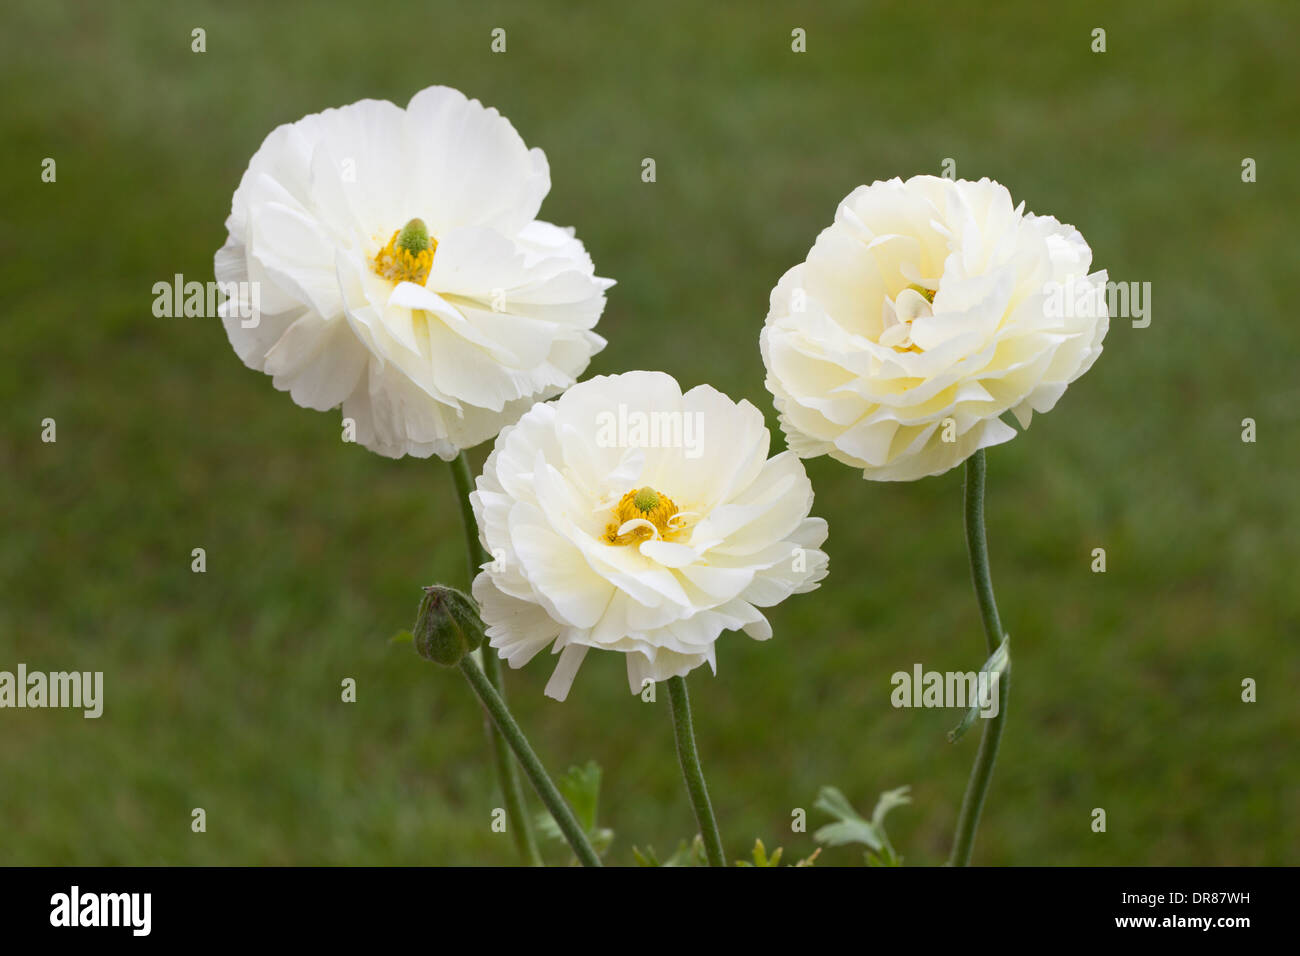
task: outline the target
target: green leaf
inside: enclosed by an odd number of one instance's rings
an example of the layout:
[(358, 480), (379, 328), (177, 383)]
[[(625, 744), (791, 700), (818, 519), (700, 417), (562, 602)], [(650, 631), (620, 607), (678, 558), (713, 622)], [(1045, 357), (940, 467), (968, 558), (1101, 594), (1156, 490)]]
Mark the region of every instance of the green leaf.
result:
[(872, 823), (882, 831), (885, 817), (893, 809), (911, 803), (910, 786), (906, 785), (895, 789), (883, 792), (878, 799), (872, 815)]
[(662, 866), (657, 857), (652, 847), (647, 846), (644, 853), (635, 846), (632, 846), (632, 852), (633, 856), (638, 866), (645, 867), (658, 867)]
[(572, 767), (555, 783), (572, 808), (576, 817), (585, 830), (590, 832), (596, 829), (596, 821), (602, 775), (601, 767), (594, 761), (588, 761), (586, 765)]
[(393, 635), (389, 640), (389, 643), (394, 644), (412, 643), (414, 639), (412, 632), (408, 630), (401, 630)]
[(836, 818), (838, 822), (825, 825), (814, 833), (814, 840), (833, 847), (851, 843), (862, 843), (875, 850), (880, 850), (884, 843), (876, 826), (859, 815), (838, 788), (826, 786), (821, 789), (814, 806)]
[(863, 844), (875, 849), (880, 849), (883, 845), (883, 841), (877, 831), (868, 821), (859, 820), (834, 823), (823, 826), (814, 833), (814, 839), (818, 842), (832, 847), (855, 843)]
[(870, 867), (894, 867), (901, 866), (901, 859), (893, 852), (892, 848), (886, 847), (881, 856), (877, 856), (876, 854), (869, 851), (865, 853), (866, 864)]
[(690, 845), (684, 840), (680, 841), (676, 850), (667, 861), (660, 862), (652, 847), (647, 846), (644, 852), (633, 846), (633, 856), (640, 867), (677, 867), (704, 866), (707, 862), (701, 837), (697, 834)]
[(878, 797), (870, 822), (858, 814), (841, 791), (835, 787), (823, 787), (814, 806), (837, 818), (837, 822), (825, 825), (814, 833), (814, 840), (833, 847), (857, 842), (867, 846), (871, 852), (866, 853), (867, 864), (871, 866), (901, 866), (901, 859), (893, 849), (884, 826), (886, 816), (897, 807), (911, 803), (910, 786), (905, 786), (884, 792)]
[[(564, 775), (556, 779), (556, 785), (573, 811), (575, 816), (591, 842), (598, 855), (603, 855), (612, 843), (615, 835), (613, 829), (598, 827), (597, 815), (602, 774), (601, 767), (594, 761), (589, 761), (584, 766), (572, 766)], [(544, 838), (563, 841), (564, 837), (557, 824), (548, 812), (542, 811), (535, 816), (536, 827)], [(656, 862), (640, 865), (660, 865)], [(652, 856), (654, 851), (647, 848)], [(638, 853), (634, 847), (634, 857)]]
[(740, 867), (779, 867), (783, 849), (779, 847), (775, 849), (770, 857), (767, 855), (765, 847), (761, 839), (756, 839), (752, 854), (753, 861), (737, 860), (736, 865)]
[[(991, 690), (997, 690), (1002, 675), (1008, 670), (1010, 665), (1009, 652), (1009, 635), (1005, 635), (1003, 641), (989, 658), (981, 669), (981, 674), (987, 673), (986, 684)], [(977, 699), (967, 710), (959, 724), (947, 733), (947, 738), (950, 743), (954, 743), (962, 737), (978, 717), (984, 706)]]
[(588, 832), (588, 837), (594, 849), (598, 856), (602, 856), (606, 853), (613, 841), (615, 833), (613, 829), (607, 828), (596, 828)]
[(701, 867), (708, 865), (702, 837), (697, 833), (689, 845), (683, 839), (675, 852), (663, 866), (694, 867)]

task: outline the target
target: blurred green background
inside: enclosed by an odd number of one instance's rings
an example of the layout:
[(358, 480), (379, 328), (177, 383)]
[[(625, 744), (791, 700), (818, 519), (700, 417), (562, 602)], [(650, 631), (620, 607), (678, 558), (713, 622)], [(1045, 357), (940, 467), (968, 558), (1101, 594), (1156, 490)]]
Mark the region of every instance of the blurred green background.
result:
[[(251, 154), (275, 125), (368, 96), (404, 102), (422, 86), (446, 83), (499, 108), (550, 161), (554, 185), (541, 216), (577, 228), (603, 275), (615, 277), (592, 374), (651, 367), (749, 399), (772, 416), (757, 344), (771, 286), (807, 249), (854, 185), (956, 165), (961, 178), (995, 177), (1031, 208), (1078, 225), (1113, 279), (1153, 283), (1151, 327), (1114, 321), (1102, 359), (1022, 437), (989, 453), (989, 539), (1001, 610), (1016, 650), (1010, 721), (974, 858), (988, 864), (1288, 864), (1300, 848), (1296, 455), (1300, 328), (1295, 313), (1300, 8), (1291, 3), (723, 4), (75, 3), (7, 2), (0, 37), (0, 283), (4, 360), (0, 375), (0, 669), (104, 671), (106, 712), (0, 710), (0, 864), (509, 864), (514, 847), (488, 826), (497, 795), (478, 707), (462, 680), (388, 640), (411, 621), (423, 583), (465, 583), (459, 519), (443, 462), (383, 459), (340, 441), (337, 415), (306, 412), (237, 360), (216, 319), (152, 317), (153, 282), (209, 278), (233, 191)], [(815, 843), (789, 824), (830, 783), (868, 812), (879, 790), (911, 783), (915, 803), (890, 815), (890, 835), (909, 865), (944, 860), (978, 734), (947, 744), (955, 711), (891, 709), (894, 670), (975, 670), (985, 657), (961, 536), (961, 470), (911, 484), (876, 484), (829, 460), (808, 463), (830, 536), (831, 574), (821, 590), (774, 609), (774, 641), (722, 638), (718, 677), (691, 677), (700, 747), (730, 856), (741, 856), (757, 837), (802, 857)], [(548, 661), (506, 675), (515, 712), (553, 772), (595, 758), (606, 770), (601, 819), (617, 833), (609, 860), (630, 863), (633, 844), (668, 852), (695, 828), (675, 762), (665, 693), (654, 707), (630, 696), (616, 655), (591, 655), (566, 704), (544, 698)], [(860, 863), (849, 847), (824, 853), (822, 862)], [(1258, 680), (1258, 703), (1240, 702), (1242, 678)], [(1107, 548), (1108, 573), (1089, 571), (1094, 547)], [(492, 28), (507, 30), (507, 53), (489, 52)], [(1108, 52), (1090, 52), (1092, 28), (1106, 28)], [(191, 833), (191, 808), (207, 810), (207, 833)], [(190, 572), (193, 547), (207, 549), (207, 573)], [(1258, 183), (1241, 182), (1242, 158), (1258, 161)], [(42, 158), (57, 159), (57, 183), (41, 183)], [(57, 419), (57, 444), (39, 440), (44, 417)], [(1240, 441), (1244, 417), (1258, 421), (1258, 443)], [(641, 183), (642, 158), (657, 160), (657, 183)], [(342, 678), (357, 680), (357, 703), (340, 701)], [(192, 28), (206, 29), (207, 53), (191, 53)], [(791, 52), (792, 28), (807, 30), (807, 53)], [(1107, 833), (1091, 832), (1094, 807), (1107, 810)]]

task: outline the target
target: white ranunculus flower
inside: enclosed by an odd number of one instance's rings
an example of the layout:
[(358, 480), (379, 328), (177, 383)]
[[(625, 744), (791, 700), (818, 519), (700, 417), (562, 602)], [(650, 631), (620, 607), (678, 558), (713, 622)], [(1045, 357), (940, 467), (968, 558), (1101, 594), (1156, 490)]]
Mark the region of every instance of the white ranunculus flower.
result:
[[(253, 157), (233, 198), (226, 245), (215, 256), (219, 283), (245, 283), (221, 311), (228, 337), (244, 363), (268, 375), (300, 405), (324, 411), (342, 404), (343, 417), (354, 420), (357, 442), (382, 455), (454, 458), (458, 451), (488, 439), (534, 404), (572, 385), (605, 341), (591, 330), (602, 313), (610, 280), (595, 277), (592, 261), (572, 231), (535, 219), (551, 184), (544, 152), (526, 146), (507, 118), (453, 89), (435, 86), (415, 94), (405, 110), (389, 102), (369, 100), (315, 114), (273, 130)], [(244, 317), (260, 305), (256, 324)]]
[(774, 290), (760, 343), (768, 380), (790, 448), (803, 458), (824, 454), (861, 469), (869, 480), (911, 480), (949, 470), (979, 449), (1007, 441), (1017, 433), (998, 417), (1008, 411), (1026, 428), (1034, 411), (1050, 411), (1067, 386), (1093, 365), (1108, 327), (1105, 271), (1089, 274), (1092, 252), (1078, 231), (1049, 216), (1026, 215), (1001, 184), (921, 176), (858, 187), (839, 205), (834, 223), (820, 234), (806, 260), (785, 273)]
[(801, 461), (789, 451), (768, 459), (769, 435), (760, 412), (746, 401), (736, 403), (707, 385), (686, 392), (666, 373), (638, 371), (581, 382), (552, 402), (538, 404), (500, 435), (471, 497), (483, 544), (494, 558), (473, 581), (491, 646), (518, 668), (549, 644), (560, 656), (545, 693), (562, 701), (588, 648), (624, 652), (631, 691), (640, 693), (644, 683), (681, 675), (706, 662), (716, 671), (715, 642), (723, 631), (740, 629), (760, 641), (772, 635), (762, 611), (795, 593), (813, 590), (826, 573), (827, 557), (819, 548), (828, 534), (824, 519), (808, 517), (814, 495)]

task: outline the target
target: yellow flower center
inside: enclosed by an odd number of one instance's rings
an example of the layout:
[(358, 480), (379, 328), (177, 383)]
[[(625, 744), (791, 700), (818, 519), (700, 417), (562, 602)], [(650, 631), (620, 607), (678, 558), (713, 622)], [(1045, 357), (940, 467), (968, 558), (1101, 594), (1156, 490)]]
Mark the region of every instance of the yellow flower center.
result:
[(611, 544), (629, 544), (642, 542), (650, 538), (665, 538), (682, 529), (684, 521), (675, 502), (647, 486), (629, 491), (623, 495), (613, 510), (613, 520), (608, 523), (605, 533), (606, 541)]
[(395, 232), (387, 243), (376, 255), (372, 261), (372, 269), (378, 276), (393, 282), (407, 281), (423, 285), (430, 271), (438, 240), (429, 236), (425, 223), (420, 218), (413, 218), (401, 229)]

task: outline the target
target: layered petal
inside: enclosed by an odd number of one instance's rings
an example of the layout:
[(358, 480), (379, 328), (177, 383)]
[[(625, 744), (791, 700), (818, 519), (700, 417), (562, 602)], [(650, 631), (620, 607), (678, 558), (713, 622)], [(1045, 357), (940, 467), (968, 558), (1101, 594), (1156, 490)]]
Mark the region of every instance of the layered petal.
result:
[(1090, 273), (1091, 251), (1077, 230), (1050, 217), (1027, 214), (1001, 185), (986, 179), (975, 183), (920, 176), (859, 187), (840, 204), (834, 222), (818, 237), (805, 262), (786, 272), (773, 291), (759, 345), (787, 446), (800, 457), (827, 455), (860, 469), (873, 480), (911, 480), (949, 470), (979, 449), (1012, 439), (1017, 432), (1000, 418), (1010, 412), (1026, 428), (1033, 412), (1050, 410), (1068, 385), (1092, 367), (1107, 329), (1104, 272)]
[[(300, 405), (324, 411), (342, 405), (360, 444), (385, 456), (452, 456), (497, 434), (531, 405), (572, 385), (605, 343), (594, 331), (612, 281), (597, 277), (590, 257), (573, 232), (536, 219), (551, 180), (544, 153), (527, 147), (507, 118), (454, 90), (437, 86), (417, 93), (406, 109), (372, 99), (315, 114), (275, 129), (254, 155), (233, 198), (227, 241), (216, 257), (217, 278), (236, 290), (220, 313), (232, 345), (246, 365), (266, 373)], [(431, 237), (422, 257), (393, 263), (393, 245), (406, 223), (419, 219)]]
[(547, 645), (561, 655), (546, 693), (563, 700), (588, 647), (626, 654), (630, 689), (716, 663), (715, 644), (722, 632), (741, 631), (761, 641), (773, 633), (760, 607), (772, 607), (791, 594), (813, 589), (826, 574), (826, 522), (809, 516), (813, 495), (801, 462), (790, 452), (767, 458), (770, 436), (757, 409), (703, 385), (684, 394), (671, 376), (654, 372), (633, 372), (583, 381), (552, 402), (537, 404), (500, 435), (471, 496), (483, 543), (493, 558), (474, 582), (492, 648), (517, 668)]

